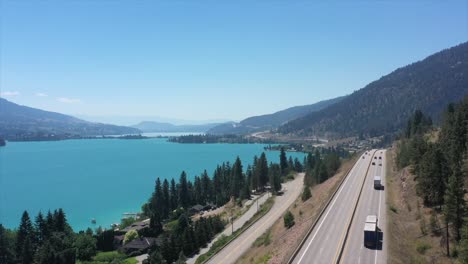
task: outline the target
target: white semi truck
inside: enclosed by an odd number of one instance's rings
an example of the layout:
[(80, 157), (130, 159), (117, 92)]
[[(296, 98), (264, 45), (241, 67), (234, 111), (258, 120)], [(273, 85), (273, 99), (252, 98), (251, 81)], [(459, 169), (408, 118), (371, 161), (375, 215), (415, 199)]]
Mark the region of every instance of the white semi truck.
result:
[(382, 186), (381, 181), (381, 177), (379, 176), (374, 176), (374, 189), (381, 189)]
[(364, 227), (364, 245), (367, 247), (375, 247), (377, 246), (378, 238), (378, 227), (377, 222), (378, 220), (376, 215), (369, 215), (366, 217), (366, 221)]

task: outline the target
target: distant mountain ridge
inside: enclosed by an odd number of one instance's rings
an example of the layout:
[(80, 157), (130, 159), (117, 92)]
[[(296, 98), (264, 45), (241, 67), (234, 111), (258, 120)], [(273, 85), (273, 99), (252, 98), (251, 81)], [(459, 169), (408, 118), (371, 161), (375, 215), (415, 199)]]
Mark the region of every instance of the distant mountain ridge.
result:
[(287, 122), (301, 117), (312, 112), (320, 110), (328, 106), (336, 103), (344, 99), (345, 96), (335, 98), (318, 102), (313, 104), (293, 107), (289, 108), (270, 114), (250, 117), (243, 120), (238, 123), (232, 122), (224, 123), (209, 130), (208, 133), (213, 134), (245, 134), (274, 129)]
[(16, 104), (0, 97), (0, 136), (7, 139), (17, 137), (18, 135), (49, 134), (62, 135), (66, 134), (84, 136), (112, 135), (131, 134), (141, 133), (141, 131), (135, 128), (98, 123), (93, 123), (70, 116), (54, 112), (46, 111)]
[(206, 132), (216, 126), (220, 125), (220, 123), (213, 123), (198, 125), (175, 125), (170, 123), (150, 121), (143, 121), (133, 126), (131, 126), (147, 133), (156, 132)]
[(418, 109), (429, 115), (437, 122), (447, 104), (461, 100), (468, 92), (468, 41), (457, 46), (436, 53), (420, 61), (398, 69), (358, 90), (342, 100), (319, 111), (311, 113), (281, 126), (278, 131), (284, 134), (292, 134), (304, 136), (312, 135), (333, 138), (363, 135), (374, 136), (396, 132), (403, 127), (411, 114)]

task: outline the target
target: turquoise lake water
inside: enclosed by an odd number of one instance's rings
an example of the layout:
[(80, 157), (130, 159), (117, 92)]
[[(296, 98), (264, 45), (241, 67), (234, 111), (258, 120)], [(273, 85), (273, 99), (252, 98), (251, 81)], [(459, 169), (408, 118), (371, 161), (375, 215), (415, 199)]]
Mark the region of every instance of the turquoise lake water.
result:
[[(10, 228), (17, 228), (23, 211), (27, 209), (33, 219), (40, 210), (44, 212), (59, 208), (64, 208), (69, 222), (76, 231), (100, 226), (107, 227), (121, 219), (122, 213), (139, 211), (142, 205), (149, 197), (153, 190), (156, 177), (178, 180), (182, 170), (186, 171), (190, 180), (206, 169), (211, 177), (217, 164), (227, 161), (233, 163), (236, 157), (240, 156), (245, 169), (252, 161), (254, 155), (260, 155), (265, 145), (259, 144), (185, 144), (171, 143), (163, 139), (125, 140), (117, 139), (96, 139), (92, 140), (71, 140), (51, 142), (8, 142), (7, 146), (0, 148), (0, 223)], [(278, 162), (280, 153), (276, 151), (267, 151), (268, 161)], [(303, 159), (303, 153), (287, 153), (289, 155)], [(98, 221), (96, 225), (91, 224), (92, 217)]]

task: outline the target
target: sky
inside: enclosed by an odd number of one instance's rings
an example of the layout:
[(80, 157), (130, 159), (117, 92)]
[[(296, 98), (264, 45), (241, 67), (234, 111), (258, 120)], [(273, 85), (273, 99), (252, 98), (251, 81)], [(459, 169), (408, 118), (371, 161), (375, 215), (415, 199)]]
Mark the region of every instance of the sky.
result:
[(440, 50), (468, 41), (468, 1), (328, 1), (322, 4), (315, 1), (128, 1), (114, 0), (28, 1), (0, 0), (0, 96), (16, 103), (48, 110), (116, 123), (119, 117), (134, 118), (130, 123), (145, 117), (163, 117), (175, 120), (238, 120), (255, 115), (270, 113), (297, 105), (303, 105), (351, 93), (398, 68), (422, 59)]

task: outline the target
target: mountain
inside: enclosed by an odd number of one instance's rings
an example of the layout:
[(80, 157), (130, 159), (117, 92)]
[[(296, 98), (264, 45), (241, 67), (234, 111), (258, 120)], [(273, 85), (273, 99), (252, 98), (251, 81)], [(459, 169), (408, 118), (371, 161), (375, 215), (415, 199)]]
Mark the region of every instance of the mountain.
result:
[(142, 133), (138, 129), (129, 127), (111, 125), (107, 124), (89, 122), (70, 116), (58, 113), (46, 111), (16, 104), (0, 97), (0, 136), (9, 139), (27, 135), (47, 134), (62, 135), (68, 134), (82, 136), (109, 135), (131, 134)]
[(216, 126), (220, 125), (220, 123), (213, 123), (198, 125), (176, 125), (169, 123), (158, 122), (150, 121), (143, 121), (138, 124), (131, 126), (138, 129), (144, 132), (149, 132), (147, 133), (154, 132), (206, 132)]
[(439, 122), (441, 113), (448, 103), (460, 101), (468, 92), (468, 42), (459, 45), (439, 52), (428, 57), (423, 60), (398, 69), (358, 90), (337, 103), (289, 122), (277, 130), (283, 134), (324, 136), (330, 138), (364, 135), (373, 136), (396, 132), (404, 126), (412, 113), (417, 109), (432, 117), (434, 121)]
[(274, 129), (287, 122), (301, 117), (312, 112), (320, 110), (328, 106), (336, 103), (346, 98), (343, 96), (337, 98), (321, 101), (311, 105), (297, 106), (293, 107), (270, 114), (250, 117), (243, 120), (238, 123), (232, 122), (224, 123), (209, 130), (208, 133), (213, 134), (245, 134)]

